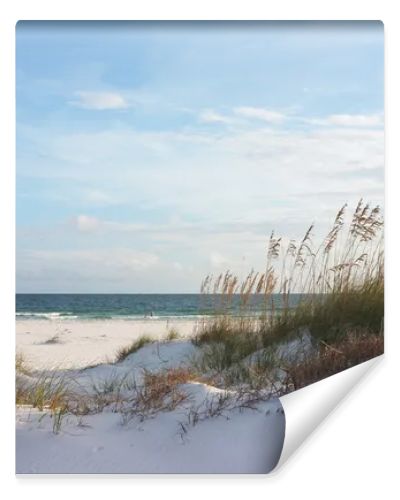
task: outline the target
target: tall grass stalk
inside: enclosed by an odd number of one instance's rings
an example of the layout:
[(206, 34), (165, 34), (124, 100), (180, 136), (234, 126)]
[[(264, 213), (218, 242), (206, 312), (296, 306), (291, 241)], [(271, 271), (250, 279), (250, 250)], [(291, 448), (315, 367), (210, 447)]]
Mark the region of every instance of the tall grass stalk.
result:
[(272, 232), (267, 244), (265, 269), (258, 272), (252, 270), (242, 281), (229, 270), (215, 278), (210, 275), (204, 279), (201, 289), (202, 294), (211, 296), (215, 301), (214, 317), (204, 323), (195, 340), (196, 345), (204, 346), (216, 343), (223, 347), (213, 348), (204, 348), (206, 357), (216, 360), (219, 352), (219, 365), (232, 365), (249, 355), (249, 351), (287, 341), (301, 331), (306, 330), (314, 342), (340, 342), (351, 328), (361, 328), (370, 335), (380, 335), (383, 331), (384, 305), (384, 274), (383, 219), (379, 206), (372, 207), (360, 200), (352, 214), (347, 217), (347, 205), (342, 206), (336, 214), (331, 228), (322, 240), (315, 242), (313, 223), (299, 241), (282, 239)]

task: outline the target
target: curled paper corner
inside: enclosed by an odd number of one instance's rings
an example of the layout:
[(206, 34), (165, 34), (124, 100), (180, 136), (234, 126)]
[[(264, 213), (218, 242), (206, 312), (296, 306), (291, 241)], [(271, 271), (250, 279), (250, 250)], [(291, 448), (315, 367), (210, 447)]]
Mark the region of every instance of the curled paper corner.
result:
[(286, 424), (284, 444), (279, 461), (273, 472), (277, 472), (301, 446), (303, 443), (364, 377), (374, 367), (383, 359), (383, 355), (377, 357), (324, 379), (280, 398), (285, 415)]

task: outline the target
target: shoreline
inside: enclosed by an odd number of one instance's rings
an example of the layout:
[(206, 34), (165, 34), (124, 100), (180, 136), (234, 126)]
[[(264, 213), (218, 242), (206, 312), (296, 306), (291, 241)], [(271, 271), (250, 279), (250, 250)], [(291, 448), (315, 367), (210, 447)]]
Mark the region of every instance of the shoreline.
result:
[(32, 313), (18, 312), (15, 316), (16, 322), (21, 321), (59, 321), (63, 322), (68, 321), (130, 321), (134, 322), (137, 321), (141, 322), (156, 321), (172, 322), (189, 321), (193, 321), (205, 319), (216, 316), (212, 314), (182, 315), (119, 315), (100, 316), (102, 315), (82, 315), (66, 314), (54, 312), (48, 313)]

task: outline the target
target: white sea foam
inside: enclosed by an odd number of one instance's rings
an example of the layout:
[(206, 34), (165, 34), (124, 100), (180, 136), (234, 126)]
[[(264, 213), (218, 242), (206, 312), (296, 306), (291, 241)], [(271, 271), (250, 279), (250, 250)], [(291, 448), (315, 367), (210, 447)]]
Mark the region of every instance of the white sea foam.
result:
[(48, 313), (28, 312), (16, 312), (16, 319), (41, 319), (41, 320), (45, 319), (52, 320), (63, 320), (78, 319), (79, 316), (68, 313), (52, 312)]
[(16, 320), (36, 319), (41, 320), (71, 320), (75, 319), (83, 321), (88, 320), (103, 321), (115, 320), (132, 321), (193, 321), (210, 317), (209, 315), (166, 315), (162, 316), (138, 315), (96, 315), (86, 314), (78, 315), (66, 312), (51, 312), (47, 313), (37, 312), (16, 312)]

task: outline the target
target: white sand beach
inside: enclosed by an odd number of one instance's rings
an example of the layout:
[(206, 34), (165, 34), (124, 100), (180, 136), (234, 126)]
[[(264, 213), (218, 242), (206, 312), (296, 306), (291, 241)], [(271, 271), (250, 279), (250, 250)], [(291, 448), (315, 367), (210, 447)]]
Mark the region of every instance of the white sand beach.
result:
[[(128, 345), (144, 333), (162, 340), (172, 328), (181, 335), (191, 336), (197, 325), (196, 321), (179, 321), (169, 322), (162, 320), (127, 321), (121, 320), (99, 321), (84, 321), (18, 320), (17, 325), (17, 352), (22, 353), (33, 372), (20, 372), (17, 376), (20, 386), (35, 385), (41, 376), (40, 368), (54, 368), (55, 377), (70, 377), (74, 389), (82, 400), (115, 396), (116, 392), (125, 400), (120, 408), (111, 402), (99, 410), (78, 415), (18, 404), (16, 412), (16, 472), (21, 474), (44, 473), (265, 473), (270, 471), (279, 459), (284, 439), (285, 419), (282, 407), (278, 399), (260, 401), (255, 404), (241, 403), (234, 391), (227, 391), (195, 380), (180, 384), (175, 390), (183, 401), (179, 404), (144, 415), (133, 410), (134, 382), (143, 388), (145, 374), (184, 369), (190, 366), (192, 357), (199, 353), (199, 349), (187, 338), (150, 343), (128, 356), (122, 361), (115, 363), (115, 353), (118, 348)], [(81, 370), (71, 368), (81, 368), (103, 361), (103, 364)], [(61, 428), (54, 430), (58, 419)]]
[(170, 319), (149, 319), (138, 320), (124, 320), (120, 319), (98, 320), (39, 320), (21, 319), (16, 321), (16, 352), (23, 355), (29, 367), (44, 369), (79, 368), (107, 361), (114, 361), (117, 350), (130, 344), (142, 335), (148, 335), (157, 339), (162, 339), (172, 330), (176, 331), (182, 337), (192, 336), (199, 324), (199, 319), (188, 320)]

